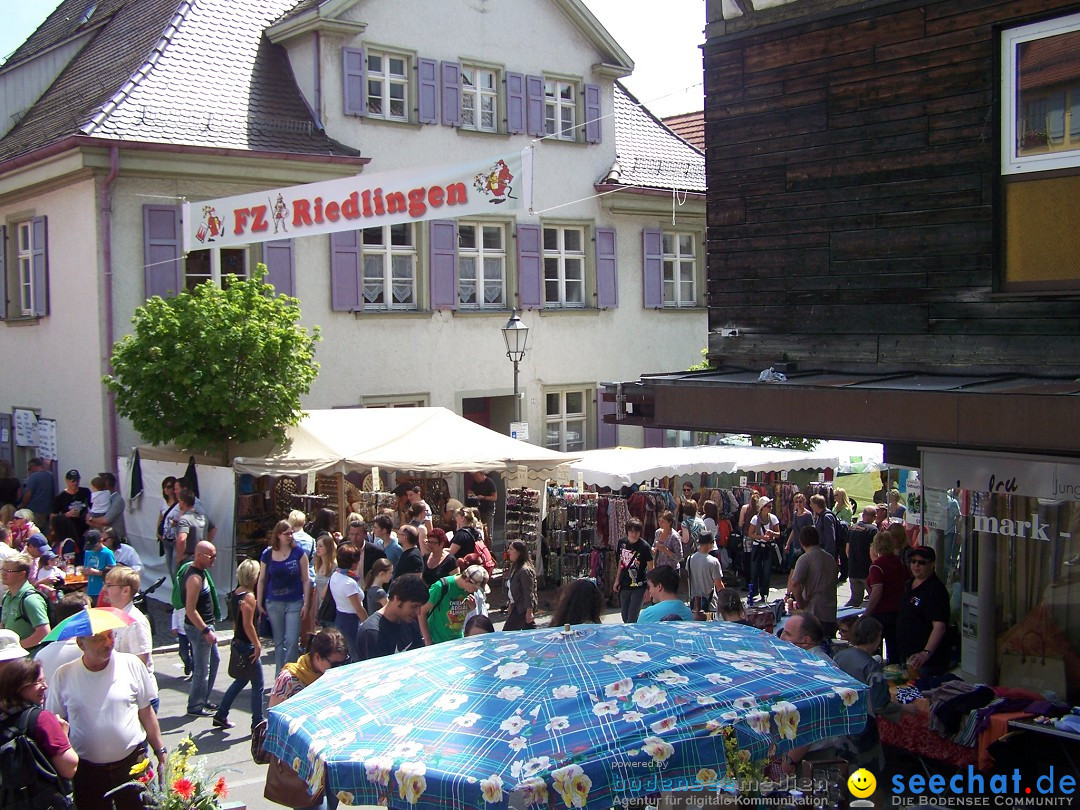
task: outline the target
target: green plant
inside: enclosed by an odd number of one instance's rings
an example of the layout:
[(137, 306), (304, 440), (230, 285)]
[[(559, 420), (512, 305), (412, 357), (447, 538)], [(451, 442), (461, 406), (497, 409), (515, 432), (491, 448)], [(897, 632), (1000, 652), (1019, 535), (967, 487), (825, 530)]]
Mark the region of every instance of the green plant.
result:
[(725, 726), (722, 732), (726, 756), (727, 778), (741, 789), (746, 786), (758, 786), (765, 780), (764, 771), (767, 762), (763, 760), (755, 762), (751, 760), (751, 756), (749, 752), (739, 747), (736, 731), (732, 726)]
[(228, 444), (269, 438), (282, 439), (285, 426), (298, 423), (301, 414), (300, 397), (308, 392), (320, 368), (314, 360), (315, 344), (320, 338), (318, 326), (311, 330), (299, 326), (300, 311), (298, 299), (276, 294), (273, 287), (263, 281), (266, 267), (261, 263), (250, 280), (229, 276), (222, 288), (205, 282), (170, 299), (154, 296), (134, 312), (133, 332), (116, 343), (112, 356), (113, 374), (105, 377), (104, 383), (116, 396), (117, 413), (127, 418), (142, 436), (154, 445), (169, 442), (184, 448), (227, 452)]
[(162, 774), (155, 774), (150, 759), (144, 759), (132, 767), (129, 773), (132, 780), (109, 792), (106, 796), (124, 790), (141, 789), (144, 793), (144, 804), (156, 810), (215, 810), (221, 807), (220, 801), (227, 797), (228, 792), (224, 777), (207, 776), (202, 762), (191, 762), (198, 750), (190, 737), (184, 737), (169, 756)]

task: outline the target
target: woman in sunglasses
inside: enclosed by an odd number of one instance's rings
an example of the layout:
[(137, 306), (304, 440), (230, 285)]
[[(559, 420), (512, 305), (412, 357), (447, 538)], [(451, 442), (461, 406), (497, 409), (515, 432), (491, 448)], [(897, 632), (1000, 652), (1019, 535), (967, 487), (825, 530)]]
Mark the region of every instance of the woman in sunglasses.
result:
[(912, 575), (900, 603), (896, 627), (896, 634), (898, 654), (895, 658), (896, 662), (905, 661), (910, 669), (918, 671), (920, 675), (941, 675), (949, 669), (950, 653), (946, 640), (950, 601), (948, 590), (935, 572), (936, 553), (931, 547), (917, 546), (911, 550), (908, 563)]

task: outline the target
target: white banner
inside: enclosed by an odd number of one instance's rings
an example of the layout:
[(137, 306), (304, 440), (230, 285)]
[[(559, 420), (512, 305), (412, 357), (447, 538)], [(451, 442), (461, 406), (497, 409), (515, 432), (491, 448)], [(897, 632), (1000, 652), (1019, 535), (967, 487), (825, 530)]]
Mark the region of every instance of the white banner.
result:
[(225, 247), (431, 219), (450, 218), (520, 209), (531, 200), (532, 150), (528, 149), (458, 165), (407, 169), (352, 177), (204, 201), (183, 203), (183, 229), (184, 252), (217, 247)]

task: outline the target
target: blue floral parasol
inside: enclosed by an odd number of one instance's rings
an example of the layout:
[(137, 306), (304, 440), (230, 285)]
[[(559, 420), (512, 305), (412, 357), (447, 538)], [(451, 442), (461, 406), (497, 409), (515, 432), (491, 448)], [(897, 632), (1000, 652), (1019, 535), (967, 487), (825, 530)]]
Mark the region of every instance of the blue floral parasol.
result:
[(291, 699), (270, 710), (265, 749), (292, 766), (312, 786), (324, 782), (344, 805), (381, 804), (394, 808), (506, 808), (513, 791), (528, 805), (586, 808), (603, 808), (655, 789), (657, 774), (677, 788), (725, 778), (724, 729), (733, 728), (739, 746), (755, 760), (821, 739), (859, 732), (866, 723), (865, 687), (823, 659), (754, 628), (725, 622), (663, 622), (644, 625), (592, 625), (483, 635), (334, 669)]

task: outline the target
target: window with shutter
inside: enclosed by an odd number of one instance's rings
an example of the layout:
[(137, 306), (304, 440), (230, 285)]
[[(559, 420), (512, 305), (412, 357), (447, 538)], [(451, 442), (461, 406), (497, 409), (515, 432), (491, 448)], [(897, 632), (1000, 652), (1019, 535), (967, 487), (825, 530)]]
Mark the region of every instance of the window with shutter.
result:
[(436, 310), (454, 309), (457, 299), (457, 223), (453, 220), (434, 220), (429, 223), (429, 260), (431, 309)]
[(577, 452), (586, 450), (589, 418), (587, 408), (593, 397), (593, 388), (547, 388), (545, 392), (545, 425), (546, 429), (545, 446), (549, 449), (561, 452)]
[(526, 131), (526, 102), (525, 75), (518, 73), (507, 72), (505, 75), (507, 106), (506, 122), (508, 134), (519, 134)]
[(418, 122), (424, 124), (438, 124), (439, 82), (439, 70), (437, 60), (421, 58), (417, 60), (418, 94)]
[(442, 62), (440, 66), (442, 84), (441, 93), (442, 123), (447, 126), (459, 126), (462, 119), (462, 76), (460, 64), (453, 62)]
[(697, 239), (694, 233), (672, 232), (664, 231), (663, 236), (663, 307), (677, 308), (694, 307), (698, 306), (697, 285)]
[[(154, 296), (167, 297), (175, 295), (184, 288), (184, 278), (181, 266), (180, 206), (143, 205), (144, 269), (145, 297), (149, 298)], [(192, 251), (193, 256), (207, 251)]]
[(544, 308), (583, 308), (585, 304), (586, 274), (585, 249), (585, 229), (580, 227), (544, 226), (543, 232), (544, 304)]
[(15, 319), (28, 319), (46, 317), (49, 313), (49, 293), (48, 232), (46, 217), (36, 217), (0, 227), (0, 277), (3, 295), (0, 318)]
[(345, 115), (363, 116), (366, 111), (365, 89), (366, 83), (365, 69), (366, 63), (363, 49), (346, 47), (342, 50), (343, 68), (343, 111)]
[(365, 114), (370, 117), (398, 121), (409, 121), (409, 57), (404, 55), (377, 51), (368, 49), (366, 53), (364, 90), (365, 94)]
[(599, 86), (587, 84), (584, 87), (584, 138), (587, 143), (601, 143), (602, 122), (601, 103), (601, 91)]
[(663, 235), (661, 230), (643, 229), (643, 304), (645, 308), (659, 308), (663, 306)]
[(595, 251), (597, 308), (615, 308), (618, 304), (617, 251), (616, 229), (612, 228), (599, 228), (595, 228)]
[(295, 296), (295, 272), (294, 243), (293, 239), (267, 241), (262, 245), (263, 255), (263, 261), (267, 268), (267, 273), (263, 280), (274, 286), (278, 294)]
[(506, 228), (503, 224), (462, 221), (458, 227), (457, 275), (458, 281), (458, 308), (463, 309), (507, 309), (506, 272)]
[(493, 69), (464, 65), (460, 69), (461, 112), (459, 125), (464, 129), (487, 132), (497, 132), (499, 116), (498, 105), (498, 72)]
[(522, 223), (517, 225), (518, 281), (518, 304), (523, 309), (539, 308), (543, 300), (543, 283), (541, 237), (540, 225)]

